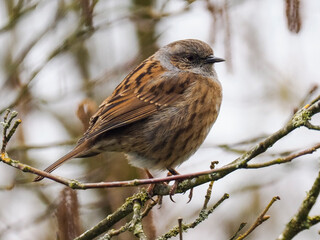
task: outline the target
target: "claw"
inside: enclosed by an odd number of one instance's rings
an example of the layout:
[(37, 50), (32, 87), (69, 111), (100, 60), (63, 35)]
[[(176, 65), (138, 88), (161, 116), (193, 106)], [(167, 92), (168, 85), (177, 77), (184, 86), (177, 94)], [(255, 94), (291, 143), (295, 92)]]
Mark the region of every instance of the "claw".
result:
[(171, 175), (179, 175), (181, 174), (174, 169), (172, 168), (167, 168), (167, 169)]
[[(174, 202), (175, 202), (172, 197), (175, 193), (179, 183), (179, 180), (176, 180), (169, 192), (169, 196), (171, 201)], [(167, 168), (168, 172), (167, 176), (174, 175), (179, 175), (179, 171), (178, 173), (175, 169), (171, 168)], [(194, 188), (190, 189), (189, 195), (189, 199), (187, 203), (188, 203), (192, 200), (193, 194), (193, 189)]]
[(174, 203), (177, 203), (173, 200), (172, 196), (174, 195), (172, 194), (169, 195), (170, 200)]
[[(169, 192), (169, 197), (171, 201), (175, 203), (175, 202), (172, 197), (176, 192), (177, 187), (179, 183), (179, 182), (177, 179), (172, 186)], [(167, 176), (174, 175), (179, 175), (179, 171), (178, 173), (175, 169), (171, 168), (167, 168), (168, 172), (169, 171), (167, 175)]]
[(186, 202), (188, 203), (192, 200), (193, 194), (193, 188), (191, 188), (188, 196), (189, 198), (190, 199)]
[(175, 202), (172, 197), (176, 192), (177, 187), (179, 183), (179, 181), (175, 181), (171, 188), (169, 192), (169, 197), (171, 201), (175, 203)]
[(174, 203), (177, 203), (173, 200), (172, 196), (174, 195), (169, 195), (170, 200)]

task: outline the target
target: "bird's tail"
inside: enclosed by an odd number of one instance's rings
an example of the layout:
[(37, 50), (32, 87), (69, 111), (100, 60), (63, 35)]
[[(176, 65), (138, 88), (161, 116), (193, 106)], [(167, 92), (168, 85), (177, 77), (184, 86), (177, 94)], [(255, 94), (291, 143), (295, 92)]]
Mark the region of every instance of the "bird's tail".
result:
[[(49, 166), (43, 171), (50, 173), (56, 169), (66, 161), (72, 158), (75, 158), (81, 156), (79, 155), (83, 155), (83, 153), (86, 148), (86, 144), (81, 144), (77, 146), (71, 151), (65, 155)], [(37, 182), (43, 179), (45, 177), (39, 176), (37, 176), (34, 180), (34, 182)]]

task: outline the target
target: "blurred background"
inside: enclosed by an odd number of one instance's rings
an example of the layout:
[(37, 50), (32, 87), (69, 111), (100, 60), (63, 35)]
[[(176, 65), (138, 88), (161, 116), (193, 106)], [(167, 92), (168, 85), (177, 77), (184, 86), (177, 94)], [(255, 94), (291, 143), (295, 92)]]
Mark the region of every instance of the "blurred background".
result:
[[(320, 83), (319, 67), (320, 63), (320, 1), (276, 0), (122, 0), (45, 0), (5, 0), (0, 2), (0, 112), (2, 116), (7, 107), (19, 112), (22, 123), (8, 147), (8, 153), (13, 158), (42, 169), (70, 150), (85, 129), (88, 117), (132, 69), (162, 46), (176, 40), (191, 38), (203, 40), (212, 46), (216, 56), (225, 58), (227, 62), (216, 65), (216, 70), (223, 87), (224, 97), (219, 117), (202, 147), (186, 162), (177, 169), (181, 174), (209, 169), (210, 161), (219, 161), (219, 166), (229, 163), (250, 147), (261, 137), (269, 135), (282, 127), (301, 103), (312, 87)], [(184, 234), (184, 239), (230, 239), (242, 221), (251, 225), (273, 196), (278, 196), (282, 199), (273, 205), (268, 213), (272, 217), (256, 229), (247, 239), (275, 239), (283, 230), (285, 225), (296, 212), (319, 171), (319, 152), (296, 160), (291, 163), (261, 169), (237, 171), (214, 183), (213, 194), (209, 207), (226, 192), (231, 196), (203, 223)], [(0, 239), (11, 240), (24, 239), (62, 239), (64, 214), (68, 204), (73, 206), (71, 221), (76, 222), (80, 233), (91, 227), (119, 207), (125, 198), (140, 190), (135, 188), (89, 190), (73, 192), (54, 182), (47, 180), (37, 183), (32, 182), (34, 177), (0, 163)], [(57, 170), (55, 174), (87, 182), (127, 180), (146, 177), (141, 170), (130, 167), (122, 154), (106, 153), (90, 159), (73, 159)], [(194, 221), (202, 207), (207, 185), (196, 187), (191, 203), (187, 204), (188, 194), (174, 196), (176, 204), (165, 198), (161, 208), (154, 208), (145, 226), (151, 238), (166, 232), (177, 224), (177, 218), (182, 217), (184, 222)], [(301, 128), (288, 135), (266, 153), (253, 161), (260, 162), (271, 160), (280, 155), (308, 147), (319, 141), (319, 133)], [(295, 239), (318, 239), (319, 225), (299, 234)], [(123, 234), (114, 239), (133, 239), (132, 235)], [(319, 202), (311, 214), (319, 214)], [(166, 172), (152, 172), (156, 176), (165, 176)], [(319, 115), (313, 122), (320, 123)]]

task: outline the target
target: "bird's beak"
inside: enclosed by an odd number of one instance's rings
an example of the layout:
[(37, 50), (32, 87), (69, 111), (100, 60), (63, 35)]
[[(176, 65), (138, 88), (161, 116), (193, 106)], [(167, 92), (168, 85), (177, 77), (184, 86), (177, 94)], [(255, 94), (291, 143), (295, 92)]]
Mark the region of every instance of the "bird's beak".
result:
[(224, 59), (213, 56), (215, 55), (211, 55), (206, 58), (206, 63), (213, 63), (226, 61)]

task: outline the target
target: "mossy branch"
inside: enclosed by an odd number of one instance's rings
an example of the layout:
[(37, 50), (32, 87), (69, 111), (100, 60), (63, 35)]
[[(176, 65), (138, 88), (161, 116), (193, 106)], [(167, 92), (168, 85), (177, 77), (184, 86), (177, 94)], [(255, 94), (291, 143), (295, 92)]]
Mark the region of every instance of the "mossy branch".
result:
[(124, 204), (113, 213), (109, 215), (92, 228), (88, 230), (75, 239), (73, 240), (87, 240), (92, 239), (107, 231), (116, 223), (126, 216), (133, 212), (134, 205), (135, 206), (137, 210), (137, 206), (134, 204), (138, 201), (142, 206), (148, 199), (148, 195), (145, 191), (139, 192), (141, 193), (136, 194), (131, 197), (127, 198)]
[(312, 217), (308, 216), (310, 212), (314, 205), (315, 204), (320, 192), (320, 170), (318, 174), (318, 175), (311, 188), (301, 205), (298, 211), (293, 218), (289, 221), (281, 235), (276, 239), (279, 240), (287, 240), (291, 239), (295, 236), (300, 232), (307, 229), (320, 222), (320, 216)]
[(207, 219), (210, 214), (223, 202), (230, 197), (229, 196), (227, 193), (225, 193), (214, 206), (213, 206), (208, 210), (203, 209), (201, 210), (197, 219), (191, 223), (188, 224), (182, 223), (177, 226), (176, 226), (163, 235), (157, 238), (157, 240), (164, 240), (177, 236), (181, 231), (181, 227), (183, 231), (186, 231), (191, 228), (194, 228), (202, 222)]

